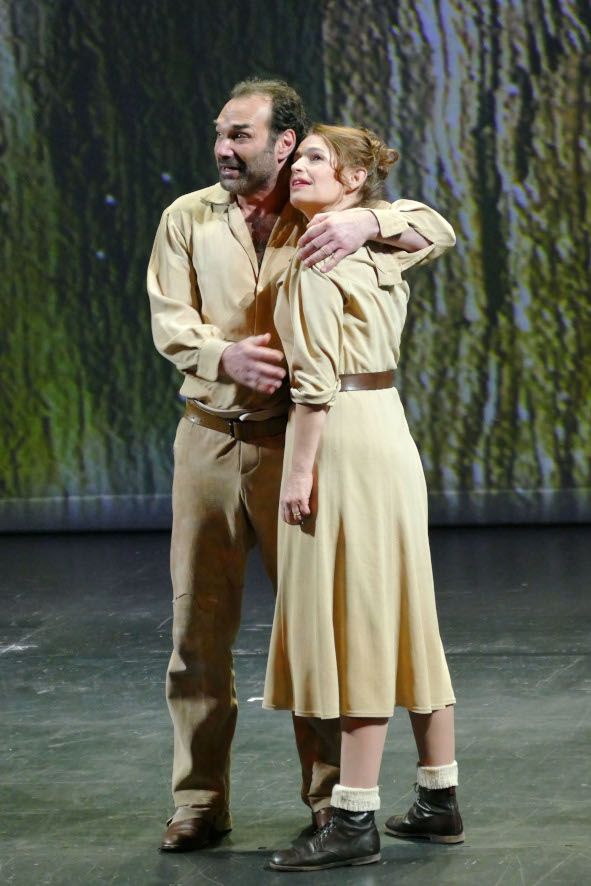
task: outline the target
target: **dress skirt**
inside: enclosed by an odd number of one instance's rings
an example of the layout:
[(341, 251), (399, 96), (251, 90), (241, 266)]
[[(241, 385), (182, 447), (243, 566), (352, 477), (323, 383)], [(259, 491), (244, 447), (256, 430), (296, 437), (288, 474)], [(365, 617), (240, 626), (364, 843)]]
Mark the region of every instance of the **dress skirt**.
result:
[[(278, 549), (278, 590), (262, 707), (294, 710), (297, 715), (325, 718), (341, 716), (390, 717), (396, 704), (418, 713), (428, 713), (456, 702), (439, 633), (428, 537), (426, 484), (418, 452), (410, 433), (397, 390), (340, 392), (327, 417), (316, 460), (316, 477), (311, 516), (300, 526), (290, 526), (279, 520)], [(290, 469), (293, 444), (293, 409), (287, 427), (284, 474)]]

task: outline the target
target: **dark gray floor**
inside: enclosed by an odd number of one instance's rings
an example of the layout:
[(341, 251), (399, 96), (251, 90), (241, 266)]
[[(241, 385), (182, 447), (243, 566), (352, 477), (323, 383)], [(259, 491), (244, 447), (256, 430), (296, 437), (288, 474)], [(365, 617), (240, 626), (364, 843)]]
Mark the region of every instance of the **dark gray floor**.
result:
[[(460, 764), (460, 800), (468, 842), (455, 848), (418, 845), (384, 838), (382, 864), (315, 874), (279, 874), (265, 869), (270, 848), (285, 844), (306, 821), (298, 796), (297, 768), (287, 715), (261, 711), (260, 700), (273, 599), (255, 558), (250, 569), (236, 659), (241, 710), (233, 763), (233, 832), (217, 849), (195, 854), (164, 857), (155, 850), (170, 804), (168, 791), (171, 737), (163, 696), (163, 676), (168, 655), (170, 623), (167, 538), (164, 534), (0, 537), (0, 676), (2, 689), (0, 799), (0, 882), (8, 884), (136, 884), (146, 886), (206, 883), (245, 886), (262, 883), (369, 884), (591, 884), (591, 817), (589, 617), (591, 605), (591, 529), (580, 527), (440, 530), (431, 533), (441, 625), (457, 696), (457, 757)], [(400, 710), (392, 724), (382, 774), (380, 823), (394, 810), (404, 810), (411, 803), (415, 758), (407, 716)]]

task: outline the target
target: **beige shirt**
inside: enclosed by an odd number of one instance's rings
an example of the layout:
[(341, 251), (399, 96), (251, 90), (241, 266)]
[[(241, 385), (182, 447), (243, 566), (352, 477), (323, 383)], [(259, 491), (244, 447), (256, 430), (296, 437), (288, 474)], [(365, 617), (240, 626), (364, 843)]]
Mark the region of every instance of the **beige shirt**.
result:
[[(149, 264), (147, 282), (151, 308), (153, 336), (157, 350), (171, 361), (185, 377), (180, 394), (201, 402), (207, 409), (225, 416), (237, 416), (254, 412), (256, 417), (286, 411), (290, 399), (287, 384), (272, 395), (259, 393), (226, 378), (220, 372), (220, 358), (226, 346), (249, 336), (272, 332), (271, 347), (283, 349), (273, 321), (278, 282), (294, 254), (297, 242), (307, 226), (305, 218), (288, 203), (284, 208), (272, 232), (259, 268), (251, 237), (239, 206), (229, 193), (217, 185), (182, 196), (164, 211), (156, 236)], [(393, 208), (385, 202), (374, 210), (383, 238), (393, 237), (412, 226), (434, 243), (434, 234), (441, 236), (441, 225), (434, 222), (434, 217), (445, 223), (432, 209), (417, 213), (412, 201), (398, 201)], [(404, 261), (405, 253), (398, 253), (399, 261)]]
[(408, 214), (413, 226), (432, 242), (430, 246), (416, 252), (393, 251), (373, 243), (341, 261), (336, 268), (326, 274), (315, 268), (306, 269), (295, 256), (281, 282), (274, 317), (276, 327), (281, 337), (290, 371), (291, 398), (294, 402), (310, 405), (333, 404), (339, 388), (339, 375), (347, 373), (375, 372), (397, 368), (401, 336), (406, 317), (410, 286), (401, 276), (408, 268), (433, 260), (456, 242), (450, 225), (435, 211), (415, 201), (400, 200), (393, 204), (393, 211)]

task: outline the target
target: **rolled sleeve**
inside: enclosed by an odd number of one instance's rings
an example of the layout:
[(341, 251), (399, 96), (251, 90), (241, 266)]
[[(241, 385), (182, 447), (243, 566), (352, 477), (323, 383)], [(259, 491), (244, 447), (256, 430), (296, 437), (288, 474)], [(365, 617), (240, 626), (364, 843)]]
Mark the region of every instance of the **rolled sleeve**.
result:
[(410, 227), (430, 242), (427, 247), (411, 252), (398, 248), (395, 253), (401, 274), (412, 267), (431, 262), (455, 245), (456, 239), (452, 226), (437, 212), (425, 204), (413, 200), (399, 199), (389, 206), (384, 203), (371, 209), (378, 223), (381, 240), (394, 240)]
[(402, 273), (413, 267), (433, 261), (455, 245), (456, 240), (455, 233), (452, 227), (438, 212), (424, 204), (416, 201), (402, 199), (393, 203), (393, 210), (402, 213), (408, 221), (409, 225), (426, 239), (430, 241), (429, 246), (414, 252), (399, 250), (396, 254)]
[(372, 208), (370, 210), (376, 218), (378, 224), (380, 237), (385, 240), (397, 237), (411, 226), (405, 217), (405, 214), (390, 207), (386, 208)]
[(343, 332), (343, 298), (339, 287), (326, 275), (315, 268), (305, 269), (300, 266), (298, 272), (290, 276), (288, 295), (293, 336), (293, 350), (291, 364), (291, 398), (295, 403), (313, 406), (332, 406), (339, 388), (339, 369)]

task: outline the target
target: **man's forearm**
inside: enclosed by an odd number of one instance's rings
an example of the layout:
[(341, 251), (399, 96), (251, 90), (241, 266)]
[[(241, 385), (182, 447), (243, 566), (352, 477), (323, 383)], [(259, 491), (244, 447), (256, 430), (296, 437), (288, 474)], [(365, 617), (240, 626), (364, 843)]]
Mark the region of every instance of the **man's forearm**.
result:
[(382, 236), (378, 219), (372, 210), (365, 210), (368, 217), (365, 222), (367, 235), (367, 241), (379, 242), (409, 252), (414, 252), (432, 245), (430, 240), (425, 237), (413, 228), (409, 226), (396, 235), (387, 237)]
[[(430, 247), (435, 241), (428, 236), (429, 228), (422, 232), (424, 226), (420, 224), (409, 224), (412, 213), (399, 211), (391, 206), (387, 208), (383, 207), (370, 209), (358, 207), (343, 210), (317, 214), (310, 222), (307, 229), (298, 242), (298, 253), (305, 267), (310, 267), (320, 263), (320, 269), (325, 272), (330, 271), (343, 258), (353, 253), (363, 245), (373, 242), (379, 242), (408, 253), (414, 253)], [(413, 222), (420, 221), (419, 214), (415, 212)], [(442, 243), (442, 248), (453, 244), (450, 237), (450, 243)], [(427, 213), (432, 212), (425, 206)]]

